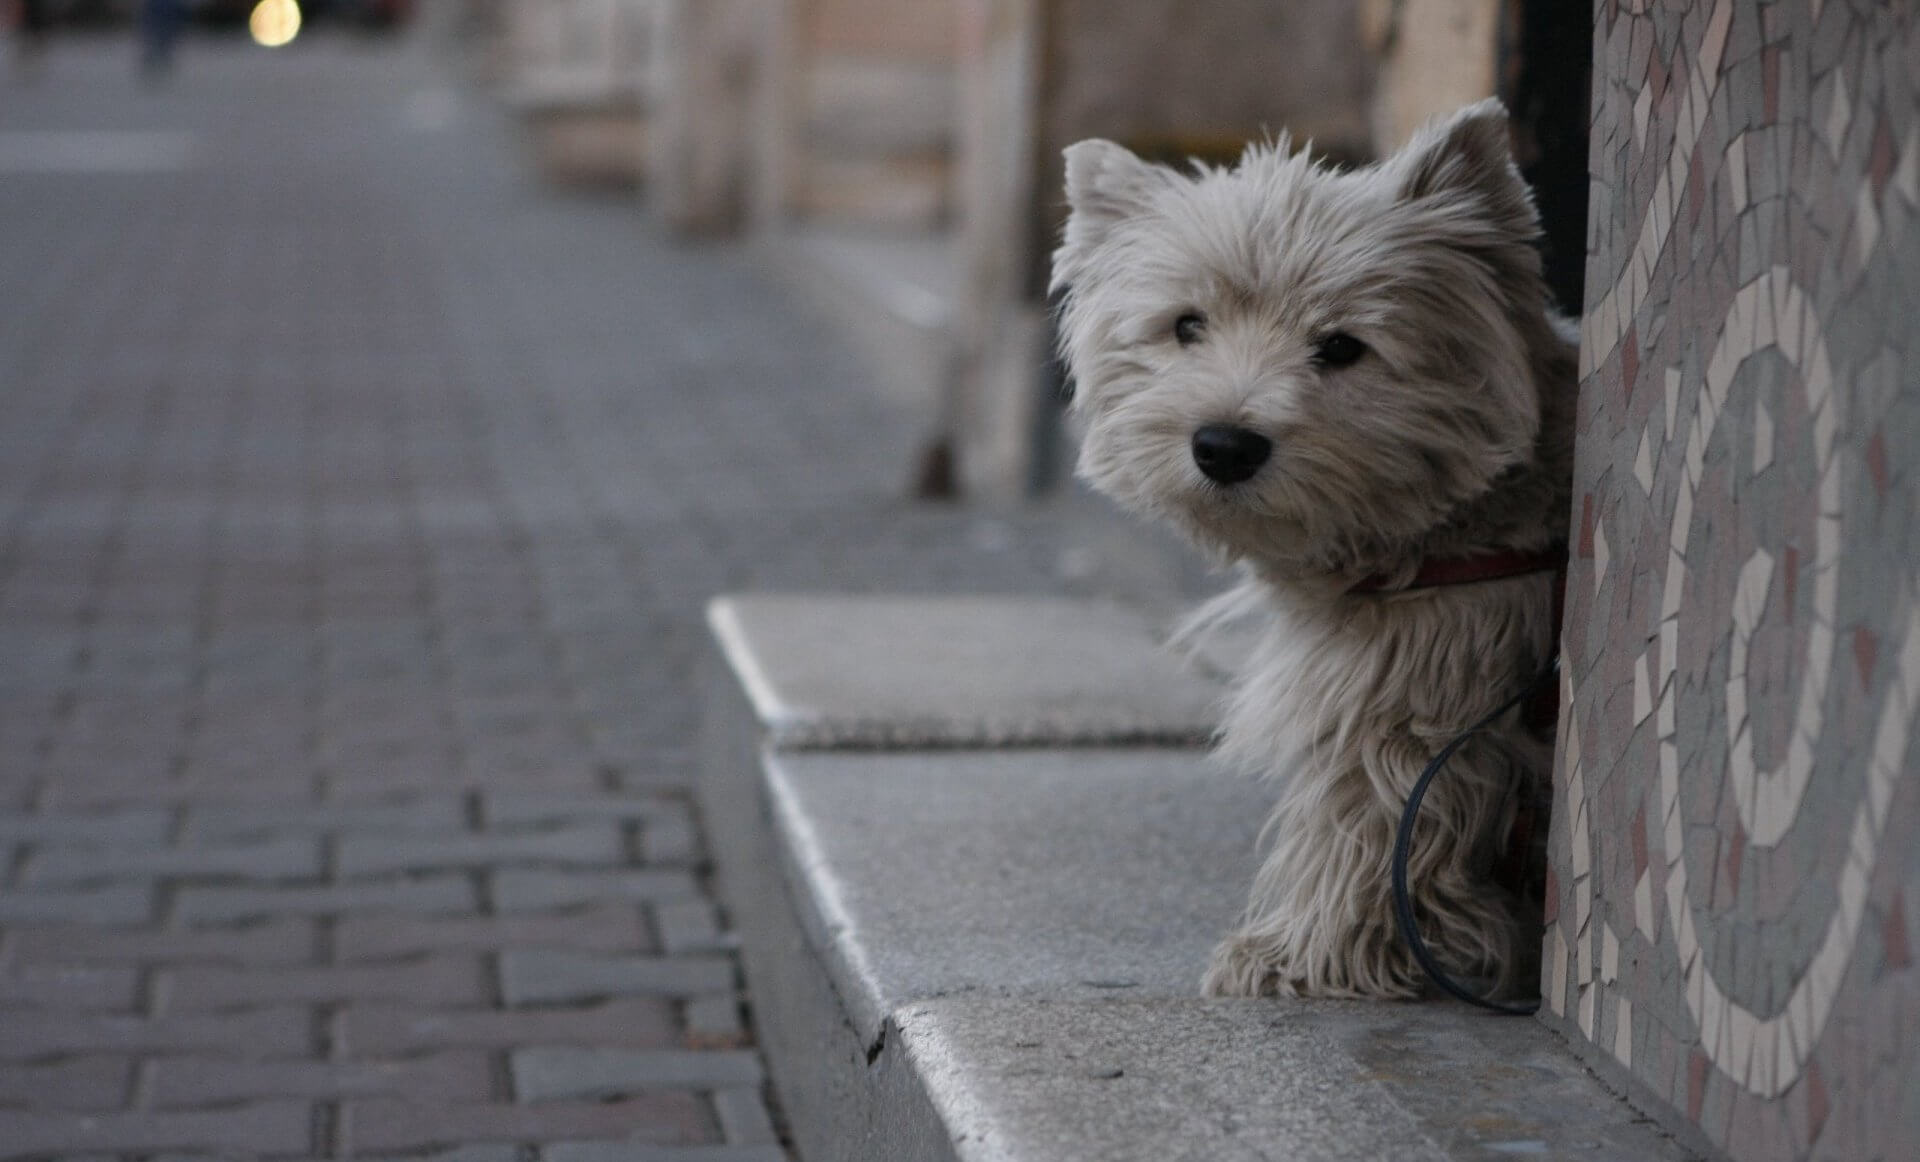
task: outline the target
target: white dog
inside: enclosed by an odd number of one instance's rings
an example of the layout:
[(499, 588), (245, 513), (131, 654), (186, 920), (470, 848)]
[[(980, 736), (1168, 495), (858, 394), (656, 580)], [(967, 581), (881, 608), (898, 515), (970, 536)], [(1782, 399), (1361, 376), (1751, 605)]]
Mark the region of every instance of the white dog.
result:
[[(1258, 634), (1223, 721), (1220, 752), (1282, 781), (1265, 857), (1240, 926), (1217, 949), (1203, 985), (1208, 994), (1406, 997), (1420, 992), (1420, 972), (1394, 927), (1388, 866), (1402, 804), (1425, 763), (1451, 739), (1525, 687), (1553, 656), (1557, 614), (1555, 566), (1568, 522), (1576, 350), (1565, 324), (1551, 313), (1536, 251), (1538, 216), (1510, 156), (1505, 110), (1488, 100), (1427, 128), (1399, 153), (1365, 170), (1335, 172), (1278, 143), (1250, 148), (1235, 168), (1182, 174), (1095, 139), (1066, 150), (1069, 221), (1053, 262), (1063, 341), (1084, 433), (1078, 473), (1126, 507), (1164, 518), (1242, 569), (1244, 581), (1195, 618), (1212, 627), (1257, 616)], [(1427, 796), (1412, 850), (1413, 901), (1423, 933), (1448, 970), (1511, 985), (1531, 962), (1510, 897), (1487, 878), (1511, 826), (1516, 798), (1544, 768), (1551, 744), (1515, 710), (1466, 743)]]

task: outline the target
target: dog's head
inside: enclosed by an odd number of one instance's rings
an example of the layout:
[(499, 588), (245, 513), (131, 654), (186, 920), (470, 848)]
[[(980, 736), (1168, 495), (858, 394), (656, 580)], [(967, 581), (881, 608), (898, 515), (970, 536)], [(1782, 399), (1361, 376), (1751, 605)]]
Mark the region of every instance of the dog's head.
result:
[(1530, 459), (1542, 419), (1525, 332), (1545, 319), (1546, 297), (1535, 249), (1538, 219), (1509, 153), (1506, 115), (1498, 102), (1486, 100), (1424, 130), (1399, 153), (1369, 168), (1341, 173), (1289, 152), (1287, 140), (1249, 149), (1235, 168), (1184, 173), (1145, 162), (1110, 141), (1086, 140), (1066, 150), (1068, 221), (1052, 267), (1055, 291), (1064, 291), (1060, 338), (1085, 430), (1079, 474), (1124, 505), (1172, 520), (1206, 546), (1280, 570), (1338, 568), (1364, 561), (1385, 546), (1411, 544), (1493, 487), (1501, 473)]

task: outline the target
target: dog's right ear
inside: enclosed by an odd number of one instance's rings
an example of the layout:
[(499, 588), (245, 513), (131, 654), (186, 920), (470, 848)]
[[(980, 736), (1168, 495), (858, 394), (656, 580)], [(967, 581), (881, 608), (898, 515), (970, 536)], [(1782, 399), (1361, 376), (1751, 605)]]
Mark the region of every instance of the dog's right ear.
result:
[(1069, 213), (1061, 245), (1055, 255), (1053, 285), (1056, 290), (1071, 281), (1073, 271), (1097, 248), (1116, 224), (1145, 210), (1156, 192), (1166, 187), (1172, 175), (1169, 170), (1147, 163), (1117, 143), (1101, 139), (1087, 139), (1064, 150), (1066, 189)]

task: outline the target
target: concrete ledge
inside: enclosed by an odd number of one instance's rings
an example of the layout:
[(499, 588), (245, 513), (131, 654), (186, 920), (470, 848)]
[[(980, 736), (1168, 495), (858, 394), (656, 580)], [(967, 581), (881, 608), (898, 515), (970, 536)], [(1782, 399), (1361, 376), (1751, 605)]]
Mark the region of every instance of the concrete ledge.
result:
[[(1543, 1156), (1640, 1162), (1689, 1156), (1601, 1086), (1543, 1026), (1438, 1004), (1398, 1005), (1200, 1000), (1194, 988), (1208, 949), (1238, 906), (1269, 791), (1214, 770), (1196, 748), (1066, 746), (968, 751), (952, 740), (993, 737), (980, 723), (949, 722), (935, 750), (880, 752), (858, 731), (854, 750), (820, 749), (821, 733), (796, 732), (811, 749), (782, 750), (762, 708), (816, 722), (856, 707), (836, 701), (877, 683), (897, 706), (918, 707), (909, 676), (943, 673), (932, 662), (968, 642), (984, 665), (995, 603), (945, 603), (932, 615), (909, 599), (734, 601), (715, 610), (723, 648), (712, 660), (701, 794), (724, 893), (740, 934), (758, 1032), (802, 1157), (810, 1162), (1165, 1162), (1172, 1159), (1420, 1159)], [(846, 661), (891, 641), (890, 681), (834, 676), (818, 635), (833, 621), (845, 630), (830, 656)], [(925, 639), (845, 628), (872, 613), (947, 630)], [(1039, 643), (1016, 633), (1000, 670), (1018, 672)], [(1137, 657), (1104, 660), (1135, 676), (1157, 655), (1146, 638)], [(1055, 712), (1057, 737), (1088, 739), (1068, 710)], [(1110, 722), (1115, 708), (1095, 709), (1085, 722)]]
[(1496, 1018), (1457, 1006), (1314, 1002), (1109, 999), (1104, 1001), (1020, 1000), (966, 997), (933, 999), (900, 1010), (894, 1035), (949, 1138), (949, 1158), (1069, 1162), (1147, 1162), (1275, 1159), (1365, 1162), (1516, 1157), (1653, 1162), (1691, 1157), (1600, 1086), (1555, 1037), (1532, 1021)]
[(1207, 678), (1185, 672), (1160, 649), (1145, 618), (1117, 606), (1043, 598), (867, 597), (756, 595), (720, 598), (709, 607), (709, 621), (728, 669), (739, 679), (768, 742), (775, 747), (904, 748), (1033, 745), (1198, 744), (1210, 737), (1221, 687)]
[(877, 1043), (888, 1015), (918, 999), (974, 993), (1086, 1000), (1116, 995), (1192, 998), (1209, 951), (1238, 909), (1269, 795), (1249, 781), (1228, 778), (1195, 750), (1065, 749), (884, 754), (768, 754), (762, 771), (777, 850), (804, 927), (864, 1045)]

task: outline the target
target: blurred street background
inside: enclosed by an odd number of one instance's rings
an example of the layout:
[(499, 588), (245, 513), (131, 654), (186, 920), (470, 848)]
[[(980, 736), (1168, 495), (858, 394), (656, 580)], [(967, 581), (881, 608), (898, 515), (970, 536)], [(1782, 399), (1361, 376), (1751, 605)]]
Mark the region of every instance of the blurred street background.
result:
[(909, 498), (924, 449), (923, 417), (880, 389), (810, 302), (778, 287), (740, 245), (675, 241), (625, 188), (556, 183), (541, 175), (523, 125), (474, 81), (458, 3), (315, 19), (284, 49), (263, 49), (235, 22), (193, 18), (157, 67), (129, 22), (58, 21), (41, 45), (15, 39), (0, 78), (0, 1157), (356, 1157), (755, 1160), (784, 1157), (690, 799), (703, 600), (724, 589), (1069, 591), (1167, 608), (1200, 580), (1192, 561), (1073, 493), (1018, 507), (936, 505)]

